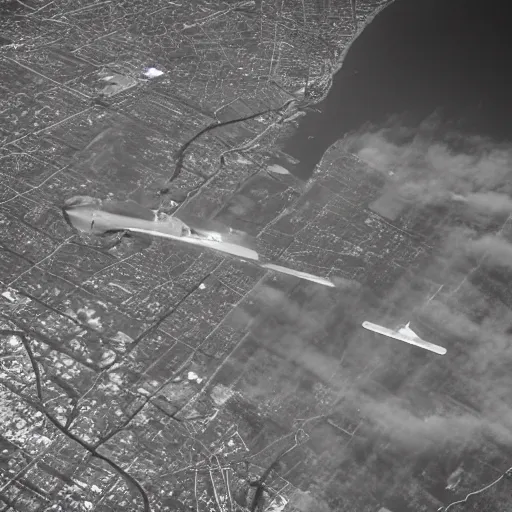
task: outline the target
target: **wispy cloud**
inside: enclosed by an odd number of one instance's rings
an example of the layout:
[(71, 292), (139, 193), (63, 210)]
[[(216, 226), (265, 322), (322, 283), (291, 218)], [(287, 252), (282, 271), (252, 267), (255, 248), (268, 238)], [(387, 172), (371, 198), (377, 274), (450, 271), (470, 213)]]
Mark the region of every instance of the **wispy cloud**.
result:
[(507, 194), (489, 191), (487, 192), (476, 192), (465, 195), (461, 195), (453, 194), (450, 198), (454, 201), (459, 201), (467, 205), (469, 208), (482, 213), (488, 213), (494, 215), (507, 214), (507, 215), (512, 213), (512, 197)]
[[(499, 232), (485, 234), (473, 224), (476, 217), (506, 218), (512, 211), (512, 148), (477, 137), (464, 137), (451, 133), (439, 133), (435, 116), (414, 132), (397, 125), (354, 135), (347, 142), (350, 150), (386, 176), (387, 189), (414, 202), (420, 208), (428, 204), (444, 205), (455, 221), (445, 222), (438, 232), (439, 242), (429, 262), (413, 280), (401, 279), (388, 291), (386, 303), (380, 305), (362, 298), (371, 296), (371, 291), (348, 280), (339, 281), (337, 290), (320, 289), (314, 285), (303, 288), (300, 294), (266, 286), (260, 289), (257, 300), (266, 306), (267, 313), (255, 323), (254, 337), (283, 359), (300, 368), (342, 400), (324, 407), (326, 414), (343, 414), (347, 400), (355, 407), (374, 436), (385, 435), (398, 445), (412, 450), (433, 449), (452, 442), (461, 445), (487, 437), (512, 446), (512, 403), (507, 397), (512, 384), (512, 378), (506, 369), (512, 364), (512, 317), (508, 308), (482, 289), (474, 279), (477, 268), (481, 279), (486, 270), (512, 267), (512, 245)], [(386, 387), (390, 377), (410, 364), (409, 350), (397, 341), (381, 339), (359, 328), (360, 320), (387, 319), (383, 311), (394, 312), (406, 310), (417, 327), (436, 342), (448, 348), (447, 356), (429, 358), (405, 372), (398, 386)], [(439, 296), (427, 302), (415, 286), (422, 280), (422, 274), (445, 286)], [(428, 394), (421, 383), (432, 383), (436, 391)], [(387, 312), (392, 327), (396, 320)]]
[[(447, 444), (479, 446), (485, 438), (512, 447), (512, 402), (509, 397), (512, 386), (512, 313), (508, 306), (481, 285), (487, 271), (498, 272), (512, 268), (512, 244), (507, 241), (507, 234), (497, 231), (512, 210), (512, 147), (481, 138), (442, 132), (435, 115), (416, 131), (405, 128), (396, 123), (382, 129), (351, 135), (346, 146), (385, 177), (387, 191), (410, 200), (419, 209), (427, 205), (442, 205), (447, 218), (436, 232), (436, 247), (428, 262), (418, 270), (398, 280), (387, 292), (385, 301), (375, 301), (371, 288), (340, 278), (335, 289), (302, 284), (298, 289), (286, 290), (278, 286), (262, 286), (256, 296), (258, 315), (253, 323), (253, 337), (279, 361), (273, 371), (280, 375), (284, 367), (293, 368), (294, 375), (307, 375), (315, 384), (314, 411), (339, 421), (356, 422), (362, 417), (361, 437), (377, 440), (385, 437), (401, 448), (411, 450), (444, 450)], [(365, 331), (359, 326), (364, 319), (393, 326), (407, 317), (426, 339), (447, 347), (448, 355), (440, 357), (427, 354), (422, 359), (418, 349)], [(496, 230), (487, 234), (474, 220), (493, 218)], [(262, 377), (253, 388), (269, 386), (268, 379)], [(278, 387), (273, 383), (272, 392), (279, 393), (284, 385), (281, 379)], [(298, 390), (288, 383), (291, 400)], [(443, 284), (442, 290), (432, 299), (431, 294)]]
[(395, 189), (398, 195), (425, 204), (444, 202), (452, 200), (462, 200), (472, 207), (497, 213), (510, 212), (512, 204), (512, 146), (505, 144), (497, 144), (486, 138), (475, 136), (466, 136), (445, 130), (437, 117), (433, 115), (416, 129), (404, 128), (396, 118), (385, 127), (353, 134), (347, 138), (346, 147), (377, 170), (383, 172), (389, 180), (389, 186)]
[(467, 247), (470, 252), (479, 258), (485, 258), (483, 263), (487, 266), (492, 266), (512, 269), (512, 244), (500, 236), (499, 235), (487, 234), (475, 240), (468, 241)]
[[(512, 339), (506, 332), (507, 322), (505, 309), (497, 313), (478, 289), (469, 285), (465, 291), (487, 312), (487, 316), (479, 322), (456, 308), (457, 301), (452, 298), (453, 306), (448, 305), (449, 299), (433, 300), (422, 309), (417, 319), (432, 332), (451, 343), (448, 355), (443, 358), (426, 359), (422, 365), (410, 373), (398, 390), (389, 390), (381, 386), (381, 376), (393, 371), (402, 356), (404, 365), (408, 358), (400, 342), (381, 340), (358, 329), (348, 330), (339, 335), (345, 349), (339, 348), (336, 338), (319, 345), (318, 339), (325, 339), (325, 329), (340, 307), (333, 304), (333, 293), (341, 293), (323, 289), (317, 290), (314, 286), (304, 289), (300, 298), (295, 298), (285, 291), (268, 286), (261, 287), (257, 295), (259, 303), (268, 309), (255, 324), (253, 335), (262, 345), (288, 363), (300, 368), (334, 396), (341, 398), (340, 402), (327, 400), (324, 406), (318, 402), (319, 411), (327, 415), (345, 414), (345, 405), (350, 402), (352, 410), (357, 408), (365, 426), (365, 435), (384, 435), (403, 448), (415, 451), (441, 449), (449, 442), (461, 446), (470, 441), (477, 442), (483, 435), (512, 447), (512, 409), (507, 398), (512, 380), (503, 371), (512, 360)], [(447, 377), (451, 387), (437, 391), (433, 397), (417, 384), (420, 380), (434, 382), (440, 370)], [(356, 376), (350, 371), (341, 369), (343, 360), (365, 362), (371, 371), (362, 370)], [(457, 389), (471, 392), (470, 401), (472, 409), (465, 405), (464, 393), (457, 394)], [(330, 311), (325, 309), (327, 302), (334, 305)], [(402, 286), (401, 293), (410, 293)], [(346, 319), (339, 327), (348, 325)], [(271, 385), (261, 381), (260, 386)], [(338, 295), (337, 300), (346, 300)]]

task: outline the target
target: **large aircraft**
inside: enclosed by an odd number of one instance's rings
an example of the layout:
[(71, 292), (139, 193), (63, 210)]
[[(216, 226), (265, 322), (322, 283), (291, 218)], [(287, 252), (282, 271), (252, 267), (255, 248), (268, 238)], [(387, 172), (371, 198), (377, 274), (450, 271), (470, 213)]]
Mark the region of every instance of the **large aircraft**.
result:
[(441, 355), (446, 354), (447, 350), (443, 347), (431, 343), (420, 338), (410, 327), (410, 322), (396, 329), (391, 329), (366, 321), (361, 325), (366, 329), (375, 332), (379, 334), (411, 344)]
[(63, 208), (63, 213), (66, 220), (70, 225), (81, 232), (98, 235), (110, 232), (129, 232), (142, 235), (155, 236), (207, 248), (229, 254), (242, 259), (251, 261), (265, 269), (294, 276), (306, 280), (330, 287), (335, 287), (334, 283), (329, 279), (281, 266), (261, 258), (257, 251), (242, 242), (234, 235), (232, 230), (224, 226), (223, 233), (206, 228), (187, 224), (177, 217), (171, 215), (160, 218), (156, 212), (133, 201), (102, 200), (86, 196), (76, 196), (65, 201)]

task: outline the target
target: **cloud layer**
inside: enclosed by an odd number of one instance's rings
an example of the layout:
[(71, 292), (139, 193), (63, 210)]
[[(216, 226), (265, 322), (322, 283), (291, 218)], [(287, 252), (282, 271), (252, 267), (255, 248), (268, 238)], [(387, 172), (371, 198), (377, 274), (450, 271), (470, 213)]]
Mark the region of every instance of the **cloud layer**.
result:
[(449, 131), (443, 127), (437, 115), (433, 115), (417, 128), (413, 129), (403, 127), (397, 119), (392, 120), (383, 128), (353, 134), (346, 139), (345, 147), (375, 169), (384, 173), (389, 181), (389, 187), (394, 188), (399, 196), (426, 204), (438, 203), (453, 200), (463, 201), (470, 207), (492, 213), (510, 213), (512, 209), (512, 146), (505, 144), (497, 144), (486, 138), (475, 136), (469, 136)]
[[(305, 285), (300, 294), (266, 286), (261, 288), (257, 297), (265, 312), (255, 321), (254, 337), (288, 363), (298, 367), (329, 391), (331, 397), (318, 405), (318, 410), (332, 417), (343, 417), (349, 405), (362, 419), (367, 435), (389, 440), (397, 446), (410, 451), (443, 451), (447, 445), (480, 447), (484, 439), (491, 439), (500, 446), (512, 447), (512, 316), (506, 288), (497, 290), (512, 273), (512, 249), (506, 219), (512, 212), (512, 146), (493, 144), (491, 140), (442, 131), (435, 115), (416, 130), (401, 127), (396, 121), (382, 129), (351, 135), (344, 146), (385, 176), (386, 189), (412, 202), (419, 208), (435, 205), (446, 209), (447, 220), (439, 230), (438, 245), (428, 264), (410, 281), (402, 279), (387, 293), (387, 303), (378, 310), (365, 299), (372, 291), (348, 281), (340, 281), (336, 291)], [(445, 357), (425, 356), (415, 348), (365, 332), (358, 327), (374, 313), (387, 320), (382, 311), (392, 312), (394, 304), (411, 307), (413, 324), (426, 338), (449, 348)], [(436, 297), (421, 303), (414, 284), (431, 279), (443, 285)], [(490, 232), (478, 227), (497, 226)]]

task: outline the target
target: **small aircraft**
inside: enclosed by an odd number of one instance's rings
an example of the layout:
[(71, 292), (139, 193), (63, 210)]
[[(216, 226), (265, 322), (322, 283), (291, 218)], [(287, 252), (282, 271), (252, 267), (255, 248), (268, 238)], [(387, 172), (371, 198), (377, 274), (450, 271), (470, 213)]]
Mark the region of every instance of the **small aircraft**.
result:
[(408, 343), (441, 355), (446, 354), (447, 350), (443, 347), (431, 343), (420, 338), (410, 327), (410, 322), (396, 329), (391, 329), (369, 322), (365, 321), (362, 325), (365, 329)]

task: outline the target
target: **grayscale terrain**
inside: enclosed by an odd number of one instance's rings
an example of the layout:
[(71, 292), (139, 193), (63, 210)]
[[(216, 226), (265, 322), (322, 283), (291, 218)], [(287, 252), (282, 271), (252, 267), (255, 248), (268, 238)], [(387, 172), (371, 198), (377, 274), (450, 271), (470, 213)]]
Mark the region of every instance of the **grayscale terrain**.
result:
[[(82, 511), (107, 512), (356, 512), (511, 511), (511, 482), (506, 478), (460, 505), (448, 506), (504, 475), (512, 459), (512, 303), (511, 146), (478, 136), (460, 141), (436, 136), (440, 124), (436, 114), (426, 116), (417, 129), (405, 129), (396, 119), (352, 131), (330, 143), (307, 178), (287, 171), (299, 163), (282, 146), (327, 95), (347, 50), (386, 2), (375, 0), (175, 0), (0, 0), (0, 512)], [(409, 322), (416, 335), (448, 350), (444, 356), (361, 328), (368, 321), (394, 330)], [(71, 210), (78, 196), (89, 198), (91, 210)], [(218, 237), (230, 251), (215, 250)]]

